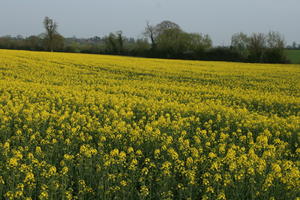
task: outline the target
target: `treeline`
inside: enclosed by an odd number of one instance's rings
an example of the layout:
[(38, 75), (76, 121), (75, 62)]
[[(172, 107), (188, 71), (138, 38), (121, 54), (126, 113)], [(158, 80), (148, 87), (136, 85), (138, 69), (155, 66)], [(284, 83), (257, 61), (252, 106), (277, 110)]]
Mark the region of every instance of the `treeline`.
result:
[(298, 44), (295, 42), (293, 42), (292, 45), (288, 45), (286, 48), (286, 49), (295, 50), (300, 50), (300, 44)]
[(134, 38), (130, 38), (123, 35), (121, 30), (103, 37), (96, 36), (92, 38), (85, 39), (73, 37), (71, 38), (65, 38), (57, 32), (57, 24), (51, 19), (47, 17), (44, 20), (45, 33), (36, 36), (22, 37), (23, 36), (12, 37), (8, 36), (0, 37), (0, 48), (43, 51), (75, 52), (82, 53), (108, 54), (146, 57), (167, 58), (183, 59), (202, 60), (227, 61), (250, 62), (273, 63), (287, 63), (288, 61), (284, 53), (285, 43), (283, 38), (278, 32), (271, 32), (267, 34), (255, 33), (249, 36), (243, 33), (237, 33), (232, 36), (231, 45), (226, 47), (213, 47), (211, 38), (208, 34), (192, 33), (187, 33), (176, 23), (169, 21), (164, 21), (156, 25), (147, 24), (143, 33), (143, 37), (138, 39)]

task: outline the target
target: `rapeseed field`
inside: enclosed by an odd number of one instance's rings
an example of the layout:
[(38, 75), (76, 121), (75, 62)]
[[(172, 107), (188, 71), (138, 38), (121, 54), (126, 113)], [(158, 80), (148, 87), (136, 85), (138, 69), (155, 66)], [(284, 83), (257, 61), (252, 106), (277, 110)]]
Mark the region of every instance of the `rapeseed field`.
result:
[(286, 199), (298, 199), (300, 195), (300, 145), (300, 65), (245, 64), (235, 63), (149, 59), (113, 56), (0, 50), (0, 199), (22, 199), (26, 200), (41, 199), (65, 200), (82, 199), (191, 199), (260, 199), (265, 200)]

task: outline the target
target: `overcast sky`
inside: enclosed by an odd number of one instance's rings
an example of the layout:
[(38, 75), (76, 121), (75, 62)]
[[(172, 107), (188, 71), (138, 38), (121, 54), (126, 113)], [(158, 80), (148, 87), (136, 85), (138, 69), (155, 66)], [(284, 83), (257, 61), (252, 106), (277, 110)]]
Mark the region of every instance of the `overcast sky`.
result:
[(47, 0), (0, 0), (0, 36), (7, 35), (16, 35), (20, 34), (26, 36), (43, 32), (42, 20), (46, 15), (54, 19), (59, 25), (59, 32), (66, 37), (71, 36), (83, 37), (102, 36), (115, 31), (122, 30), (126, 36), (139, 37), (144, 29), (147, 19), (151, 24), (156, 24), (164, 20), (170, 20), (175, 22), (181, 26), (184, 31), (191, 32), (199, 32), (209, 34), (212, 38), (215, 45), (229, 44), (232, 33), (241, 32), (249, 33), (256, 32), (267, 32), (271, 30), (277, 31), (283, 34), (288, 43), (295, 41), (300, 43), (300, 0)]

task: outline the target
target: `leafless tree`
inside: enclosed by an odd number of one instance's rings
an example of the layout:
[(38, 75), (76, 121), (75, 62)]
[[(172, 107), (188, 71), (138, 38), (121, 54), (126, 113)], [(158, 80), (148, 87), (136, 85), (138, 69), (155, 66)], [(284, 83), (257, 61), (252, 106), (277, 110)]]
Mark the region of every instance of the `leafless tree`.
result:
[(151, 48), (154, 49), (155, 49), (156, 45), (156, 40), (157, 34), (155, 26), (149, 24), (151, 23), (147, 22), (146, 27), (144, 33), (145, 36), (149, 38), (150, 38), (151, 44)]
[(238, 51), (241, 55), (245, 58), (249, 56), (249, 51), (248, 51), (250, 39), (245, 33), (240, 32), (233, 35), (231, 39), (231, 47)]
[(121, 30), (116, 32), (118, 42), (119, 50), (120, 55), (123, 51), (124, 49), (124, 42), (123, 33)]
[(55, 36), (58, 34), (57, 31), (57, 27), (58, 27), (56, 22), (53, 21), (55, 20), (48, 18), (50, 17), (45, 17), (44, 22), (43, 20), (44, 27), (46, 30), (46, 41), (48, 50), (50, 50), (52, 52), (54, 49)]
[(267, 44), (268, 48), (270, 48), (275, 49), (273, 48), (279, 49), (283, 49), (285, 46), (285, 41), (283, 37), (280, 33), (272, 31), (270, 31), (267, 36)]
[(266, 47), (266, 36), (262, 33), (253, 33), (249, 39), (249, 47), (250, 55), (251, 59), (257, 62), (262, 62), (263, 60), (264, 54)]

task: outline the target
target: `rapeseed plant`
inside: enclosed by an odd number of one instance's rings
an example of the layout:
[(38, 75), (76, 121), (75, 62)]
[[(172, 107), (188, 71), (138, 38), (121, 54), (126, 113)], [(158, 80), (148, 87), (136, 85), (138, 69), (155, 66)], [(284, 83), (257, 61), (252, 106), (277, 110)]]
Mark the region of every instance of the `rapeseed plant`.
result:
[(237, 63), (191, 61), (148, 59), (111, 56), (0, 50), (0, 198), (7, 199), (172, 199), (295, 199), (300, 198), (300, 160), (299, 132), (300, 128), (300, 69), (298, 65), (272, 65)]

